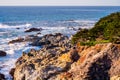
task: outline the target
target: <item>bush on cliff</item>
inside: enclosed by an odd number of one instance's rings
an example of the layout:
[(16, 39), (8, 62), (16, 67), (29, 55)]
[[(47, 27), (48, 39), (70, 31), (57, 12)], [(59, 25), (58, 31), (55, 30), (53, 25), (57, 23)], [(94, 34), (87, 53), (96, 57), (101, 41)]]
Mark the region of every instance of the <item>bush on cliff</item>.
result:
[(72, 43), (75, 44), (79, 42), (80, 42), (81, 45), (94, 45), (98, 43), (105, 43), (107, 42), (120, 43), (120, 12), (115, 12), (117, 13), (113, 13), (107, 16), (102, 18), (97, 22), (93, 28), (89, 29), (84, 29), (78, 32), (74, 35), (73, 35), (72, 39)]

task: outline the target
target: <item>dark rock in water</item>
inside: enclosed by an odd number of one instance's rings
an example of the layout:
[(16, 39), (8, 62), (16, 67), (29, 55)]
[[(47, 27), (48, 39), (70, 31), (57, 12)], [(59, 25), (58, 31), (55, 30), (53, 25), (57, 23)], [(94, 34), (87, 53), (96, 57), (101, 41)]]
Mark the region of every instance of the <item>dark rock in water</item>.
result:
[(24, 32), (29, 32), (40, 31), (43, 29), (41, 28), (31, 28), (27, 30)]
[(0, 56), (6, 56), (7, 53), (5, 52), (0, 50)]
[(38, 35), (42, 33), (38, 32), (37, 35)]
[(5, 80), (5, 75), (0, 73), (0, 80)]
[(13, 78), (14, 80), (14, 74), (15, 68), (12, 68), (9, 73)]
[(18, 38), (14, 40), (8, 42), (8, 44), (15, 43), (23, 42), (24, 40), (24, 38)]
[(19, 27), (15, 29), (21, 29)]

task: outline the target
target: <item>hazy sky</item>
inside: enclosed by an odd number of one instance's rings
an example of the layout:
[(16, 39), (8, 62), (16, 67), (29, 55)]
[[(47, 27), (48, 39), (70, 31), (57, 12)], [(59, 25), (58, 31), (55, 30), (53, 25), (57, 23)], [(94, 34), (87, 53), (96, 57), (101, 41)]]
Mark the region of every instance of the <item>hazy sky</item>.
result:
[(71, 5), (76, 6), (91, 5), (95, 6), (96, 5), (101, 6), (105, 5), (103, 6), (111, 6), (109, 5), (116, 6), (120, 6), (120, 0), (0, 0), (0, 6), (9, 5), (27, 5), (25, 6), (29, 5), (27, 6), (31, 5), (35, 5), (38, 6), (36, 5), (40, 6), (49, 5), (47, 6), (54, 5), (52, 6), (59, 5), (57, 6), (64, 5), (68, 6), (66, 5), (70, 6)]

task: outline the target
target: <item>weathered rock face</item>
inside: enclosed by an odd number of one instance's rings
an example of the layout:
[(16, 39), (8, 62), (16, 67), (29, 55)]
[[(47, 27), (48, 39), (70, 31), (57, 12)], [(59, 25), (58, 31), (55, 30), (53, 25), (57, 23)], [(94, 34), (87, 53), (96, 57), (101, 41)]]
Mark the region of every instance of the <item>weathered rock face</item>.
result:
[[(119, 80), (120, 70), (120, 45), (112, 44), (113, 43), (98, 44), (94, 46), (89, 47), (87, 46), (82, 46), (78, 45), (75, 47), (71, 48), (68, 46), (71, 46), (69, 42), (66, 37), (61, 34), (58, 34), (54, 35), (47, 35), (33, 43), (36, 45), (43, 45), (43, 48), (37, 51), (32, 49), (29, 53), (23, 53), (22, 57), (19, 58), (16, 63), (16, 66), (14, 74), (14, 79), (17, 80), (111, 80), (116, 80), (116, 78)], [(43, 42), (44, 44), (40, 43)]]
[[(48, 39), (45, 37), (48, 37), (49, 43), (46, 43), (49, 45), (43, 44), (43, 48), (37, 51), (33, 49), (28, 53), (23, 53), (23, 56), (18, 59), (16, 63), (16, 66), (14, 74), (14, 79), (17, 80), (45, 80), (51, 78), (52, 76), (56, 76), (56, 75), (66, 71), (70, 68), (71, 63), (73, 63), (73, 61), (70, 57), (75, 58), (73, 57), (72, 57), (71, 53), (75, 51), (72, 51), (68, 53), (69, 49), (70, 50), (69, 46), (71, 46), (69, 42), (67, 37), (62, 35), (63, 34), (56, 34), (54, 35), (48, 35), (42, 36), (44, 37), (39, 40), (37, 40), (41, 43), (41, 39)], [(69, 59), (64, 59), (64, 57), (66, 57)], [(45, 42), (47, 40), (42, 40), (43, 41)], [(69, 56), (68, 55), (69, 53)]]
[(5, 52), (0, 50), (0, 56), (6, 56), (7, 53)]
[[(81, 56), (79, 60), (71, 65), (71, 69), (65, 73), (62, 74), (57, 76), (56, 80), (60, 78), (62, 80), (66, 79), (69, 80), (69, 79), (72, 80), (114, 80), (113, 78), (114, 76), (118, 76), (120, 73), (120, 47), (119, 45), (115, 45), (111, 43), (106, 43), (108, 44), (98, 44), (92, 47), (90, 47), (86, 48), (79, 53)], [(78, 50), (79, 49), (84, 47), (79, 46)], [(117, 80), (116, 78), (115, 80)]]
[(1, 74), (0, 72), (0, 80), (5, 80), (5, 78), (4, 74)]

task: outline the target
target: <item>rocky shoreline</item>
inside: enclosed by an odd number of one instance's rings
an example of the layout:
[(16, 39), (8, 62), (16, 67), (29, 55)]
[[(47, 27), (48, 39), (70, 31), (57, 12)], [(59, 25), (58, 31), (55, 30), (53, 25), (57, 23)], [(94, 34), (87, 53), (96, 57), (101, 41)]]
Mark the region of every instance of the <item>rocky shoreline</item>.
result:
[(10, 73), (13, 77), (13, 80), (115, 80), (119, 79), (120, 71), (119, 65), (120, 57), (120, 46), (119, 44), (107, 43), (101, 44), (97, 44), (94, 46), (81, 46), (80, 44), (74, 45), (72, 45), (69, 38), (60, 33), (55, 33), (57, 34), (48, 34), (42, 37), (36, 38), (33, 39), (30, 45), (37, 46), (41, 46), (43, 47), (39, 50), (37, 50), (31, 49), (31, 51), (27, 53), (23, 52), (22, 56), (17, 60), (15, 68), (11, 69)]
[[(89, 30), (87, 29), (82, 29), (74, 35), (73, 35), (72, 39), (60, 33), (50, 34), (45, 35), (41, 37), (33, 35), (30, 35), (24, 38), (20, 38), (10, 41), (9, 44), (17, 43), (22, 42), (30, 42), (30, 45), (35, 46), (39, 46), (42, 48), (38, 50), (32, 49), (28, 52), (23, 52), (21, 57), (17, 60), (15, 64), (15, 68), (12, 68), (9, 74), (12, 76), (13, 80), (120, 80), (120, 45), (119, 43), (120, 39), (119, 26), (115, 23), (118, 19), (120, 13), (112, 14), (113, 16), (114, 14), (116, 18), (113, 20), (114, 16), (112, 18), (110, 14), (110, 19), (114, 21), (112, 22), (117, 25), (111, 25), (112, 29), (110, 28), (109, 27), (111, 23), (109, 23), (109, 18), (104, 17), (107, 19), (102, 18), (103, 22), (108, 20), (107, 25), (98, 22), (93, 28)], [(117, 32), (117, 36), (116, 33), (112, 33), (111, 35), (107, 34), (107, 33), (106, 29), (112, 31), (118, 29)], [(25, 32), (37, 31), (39, 31), (42, 29), (32, 28)], [(4, 75), (0, 73), (0, 80), (5, 80), (5, 76)], [(1, 56), (5, 56), (7, 54), (3, 51), (0, 51), (1, 55)], [(95, 32), (100, 35), (97, 35), (93, 32)], [(106, 35), (110, 35), (109, 36), (106, 37)], [(100, 25), (102, 24), (103, 26)]]

